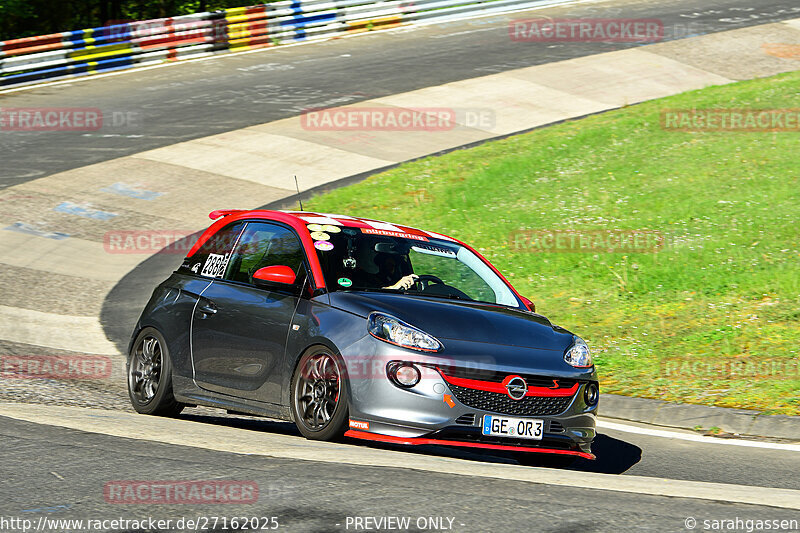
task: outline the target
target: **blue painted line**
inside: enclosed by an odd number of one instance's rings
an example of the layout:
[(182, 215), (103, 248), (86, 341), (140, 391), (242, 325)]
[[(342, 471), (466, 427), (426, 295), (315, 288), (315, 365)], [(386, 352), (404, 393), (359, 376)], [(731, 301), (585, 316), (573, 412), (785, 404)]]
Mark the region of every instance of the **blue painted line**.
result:
[(83, 217), (96, 220), (107, 221), (117, 216), (117, 214), (94, 209), (86, 205), (81, 205), (71, 202), (65, 201), (54, 208), (54, 211)]
[(315, 22), (335, 20), (336, 16), (334, 12), (330, 14), (323, 14), (304, 16), (296, 16), (288, 21), (283, 21), (279, 24), (282, 26), (304, 26), (307, 24)]
[[(335, 21), (336, 17), (335, 13), (315, 15), (306, 16), (302, 16), (302, 12), (299, 8), (295, 10), (296, 15), (290, 20), (281, 22), (279, 26), (287, 27), (291, 27), (295, 28), (295, 36), (294, 40), (298, 41), (307, 39), (304, 27), (309, 24), (326, 21), (326, 22)], [(295, 4), (299, 6), (301, 4), (297, 3)]]
[(89, 71), (89, 65), (85, 62), (68, 65), (45, 69), (28, 71), (17, 74), (12, 74), (3, 78), (3, 84), (8, 84), (8, 80), (24, 81), (33, 80), (44, 78), (50, 78), (56, 76)]
[[(88, 62), (82, 62), (43, 69), (38, 69), (16, 73), (6, 74), (2, 77), (2, 82), (0, 85), (44, 78), (48, 78), (70, 74), (89, 72), (90, 68)], [(132, 66), (136, 63), (134, 55), (130, 53), (127, 55), (97, 60), (92, 63), (96, 63), (93, 70), (106, 70), (126, 66)]]
[[(61, 67), (18, 74), (0, 76), (0, 86), (8, 85), (45, 78), (54, 79), (65, 77), (81, 76), (91, 74), (88, 69), (88, 65), (84, 63), (77, 69), (70, 67)], [(138, 61), (134, 56), (118, 60), (112, 60), (104, 61), (96, 67), (96, 70), (108, 71), (121, 70), (127, 69), (135, 66)]]
[(95, 61), (96, 65), (93, 67), (94, 71), (102, 71), (111, 69), (116, 68), (122, 66), (132, 66), (134, 63), (133, 56), (128, 56), (124, 57), (120, 57)]
[(163, 195), (164, 193), (160, 192), (150, 191), (138, 189), (134, 186), (130, 186), (124, 183), (116, 183), (108, 187), (100, 189), (102, 191), (138, 199), (150, 201)]
[(22, 81), (31, 80), (48, 77), (61, 73), (68, 74), (68, 68), (64, 66), (59, 67), (22, 72), (18, 74), (10, 74), (3, 77), (3, 84), (8, 84)]
[(72, 34), (68, 37), (71, 42), (75, 43), (76, 46), (72, 49), (81, 49), (85, 48), (85, 40), (83, 39), (84, 35), (84, 30), (77, 30), (70, 33)]
[[(300, 18), (302, 18), (302, 12), (301, 3), (299, 0), (295, 0), (290, 7), (294, 14), (293, 20)], [(295, 40), (304, 40), (306, 37), (304, 29), (301, 27), (295, 30)]]
[(68, 238), (69, 234), (58, 232), (54, 232), (43, 230), (29, 224), (21, 222), (17, 222), (3, 229), (37, 236), (57, 240), (62, 240)]

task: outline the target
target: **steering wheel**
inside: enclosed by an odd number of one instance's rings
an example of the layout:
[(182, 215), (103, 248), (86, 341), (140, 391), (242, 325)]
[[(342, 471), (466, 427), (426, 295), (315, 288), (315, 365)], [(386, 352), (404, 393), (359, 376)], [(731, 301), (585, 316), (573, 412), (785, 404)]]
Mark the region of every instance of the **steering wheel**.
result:
[(426, 291), (431, 282), (444, 285), (446, 284), (439, 277), (432, 275), (421, 275), (414, 281), (421, 287), (417, 290), (422, 291)]
[(442, 287), (435, 287), (434, 293), (438, 295), (450, 295), (460, 299), (469, 301), (473, 300), (466, 293), (454, 287), (448, 285), (442, 280), (436, 276), (432, 275), (422, 275), (417, 278), (416, 283), (418, 284), (420, 292), (426, 292), (431, 286), (431, 282)]

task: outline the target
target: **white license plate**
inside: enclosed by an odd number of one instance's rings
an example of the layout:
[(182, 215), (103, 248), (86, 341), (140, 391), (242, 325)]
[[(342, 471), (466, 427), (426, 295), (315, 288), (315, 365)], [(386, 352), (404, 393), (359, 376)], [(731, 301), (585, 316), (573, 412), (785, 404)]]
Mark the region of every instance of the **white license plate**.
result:
[(502, 417), (491, 415), (485, 415), (483, 419), (482, 433), (483, 435), (541, 440), (543, 435), (544, 421), (539, 419), (521, 418)]

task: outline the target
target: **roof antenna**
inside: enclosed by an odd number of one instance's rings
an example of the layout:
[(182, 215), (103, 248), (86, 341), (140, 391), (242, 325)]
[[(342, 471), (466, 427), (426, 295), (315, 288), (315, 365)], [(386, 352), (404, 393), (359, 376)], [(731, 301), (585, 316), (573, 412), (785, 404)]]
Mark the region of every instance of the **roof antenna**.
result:
[(304, 211), (302, 204), (302, 201), (300, 197), (300, 192), (298, 182), (296, 174), (294, 177), (298, 196), (298, 200), (300, 205), (300, 211)]

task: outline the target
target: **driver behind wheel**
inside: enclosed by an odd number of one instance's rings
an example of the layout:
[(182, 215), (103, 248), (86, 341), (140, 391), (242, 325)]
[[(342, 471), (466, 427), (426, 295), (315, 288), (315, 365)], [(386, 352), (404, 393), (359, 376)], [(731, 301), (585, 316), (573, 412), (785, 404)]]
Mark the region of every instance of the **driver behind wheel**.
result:
[(377, 280), (376, 284), (386, 289), (408, 290), (413, 287), (419, 276), (414, 274), (403, 275), (395, 258), (392, 254), (384, 253), (377, 253), (373, 262), (378, 266), (378, 271), (375, 276)]

